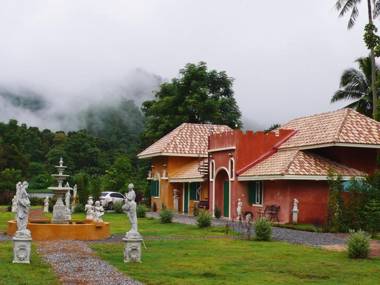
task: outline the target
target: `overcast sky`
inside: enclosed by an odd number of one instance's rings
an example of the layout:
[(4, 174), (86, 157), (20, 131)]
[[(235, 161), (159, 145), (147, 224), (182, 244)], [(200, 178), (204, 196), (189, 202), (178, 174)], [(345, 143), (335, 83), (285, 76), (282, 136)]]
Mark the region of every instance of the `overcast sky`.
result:
[(117, 85), (137, 69), (158, 75), (165, 79), (173, 78), (186, 63), (204, 61), (212, 68), (226, 71), (234, 80), (235, 96), (241, 109), (246, 127), (261, 128), (299, 116), (332, 110), (340, 106), (328, 102), (338, 86), (340, 74), (346, 68), (352, 67), (356, 58), (367, 55), (367, 51), (362, 41), (363, 27), (366, 20), (365, 0), (362, 5), (358, 25), (351, 30), (346, 30), (347, 18), (338, 18), (333, 0), (294, 0), (290, 1), (276, 0), (268, 1), (246, 0), (138, 0), (134, 1), (66, 0), (43, 1), (31, 0), (0, 0), (0, 85), (29, 87), (50, 95), (51, 100), (59, 103), (58, 97), (67, 102), (78, 102), (73, 108), (95, 96), (98, 87)]

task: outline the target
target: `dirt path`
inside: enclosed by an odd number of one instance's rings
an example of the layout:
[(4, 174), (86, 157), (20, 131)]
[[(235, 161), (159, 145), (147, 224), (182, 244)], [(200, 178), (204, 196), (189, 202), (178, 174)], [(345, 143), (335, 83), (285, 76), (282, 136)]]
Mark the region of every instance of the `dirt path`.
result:
[(42, 258), (51, 265), (63, 285), (111, 285), (127, 285), (142, 284), (129, 278), (120, 272), (114, 267), (97, 257), (84, 241), (46, 241), (46, 242), (37, 242), (38, 252), (42, 257)]
[[(371, 240), (370, 243), (370, 250), (369, 257), (380, 257), (380, 241), (375, 240)], [(328, 250), (337, 251), (346, 251), (348, 246), (340, 244), (335, 244), (337, 245), (331, 245), (323, 246), (321, 247)]]

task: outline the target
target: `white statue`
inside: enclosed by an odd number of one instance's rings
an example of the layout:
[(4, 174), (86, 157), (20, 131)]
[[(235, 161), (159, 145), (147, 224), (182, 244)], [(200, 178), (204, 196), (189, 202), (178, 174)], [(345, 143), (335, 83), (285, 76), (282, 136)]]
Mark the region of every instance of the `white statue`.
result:
[(48, 213), (49, 211), (49, 196), (46, 196), (44, 200), (44, 207), (43, 212)]
[(88, 220), (93, 220), (94, 218), (94, 211), (93, 200), (92, 196), (89, 196), (87, 203), (85, 206), (86, 218)]
[(131, 228), (127, 235), (139, 235), (138, 232), (137, 218), (136, 211), (136, 204), (135, 200), (136, 196), (134, 189), (134, 185), (129, 183), (128, 187), (128, 191), (129, 190), (126, 196), (125, 203), (122, 208), (125, 213), (127, 214), (131, 224)]
[(11, 212), (14, 213), (17, 211), (17, 196), (15, 195), (12, 199), (12, 203)]
[(28, 186), (28, 182), (24, 181), (23, 183), (20, 182), (16, 185), (18, 185), (17, 194), (16, 192), (17, 200), (17, 210), (16, 215), (17, 229), (16, 236), (21, 236), (30, 237), (30, 232), (27, 228), (29, 211), (30, 207), (30, 202), (28, 194), (26, 190), (27, 190)]
[(179, 190), (175, 189), (173, 189), (173, 202), (175, 211), (178, 212), (179, 210)]
[(252, 214), (250, 213), (248, 213), (245, 218), (245, 220), (247, 224), (251, 223), (252, 219)]
[(95, 222), (103, 222), (102, 218), (101, 218), (104, 214), (104, 209), (100, 202), (98, 201), (95, 202), (94, 211), (94, 218)]
[(237, 210), (237, 218), (240, 222), (242, 219), (242, 209), (243, 203), (240, 198), (238, 198), (237, 207), (236, 212)]
[[(65, 195), (65, 204), (68, 210), (69, 208), (70, 210), (70, 205), (71, 195), (70, 190), (68, 190)], [(65, 187), (70, 187), (68, 183), (67, 183)]]
[(299, 223), (298, 222), (298, 217), (299, 209), (298, 205), (299, 203), (298, 199), (294, 198), (293, 202), (292, 215), (292, 222), (295, 224)]

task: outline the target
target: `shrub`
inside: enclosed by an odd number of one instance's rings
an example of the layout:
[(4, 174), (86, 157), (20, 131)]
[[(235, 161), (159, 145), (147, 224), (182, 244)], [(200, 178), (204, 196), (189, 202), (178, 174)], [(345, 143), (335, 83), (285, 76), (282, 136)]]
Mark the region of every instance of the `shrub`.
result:
[(201, 210), (197, 218), (197, 224), (199, 228), (203, 228), (210, 227), (211, 225), (211, 216), (209, 212), (205, 210)]
[(146, 206), (144, 205), (138, 205), (137, 208), (136, 213), (137, 211), (137, 217), (140, 218), (145, 218), (147, 210), (148, 210)]
[(122, 210), (123, 204), (123, 202), (118, 201), (113, 204), (113, 208), (116, 214), (117, 213), (123, 213), (123, 208)]
[(221, 210), (217, 207), (216, 207), (214, 212), (215, 218), (220, 219), (221, 215)]
[(255, 222), (255, 226), (256, 240), (261, 241), (267, 241), (271, 240), (272, 231), (272, 227), (270, 222), (266, 219), (264, 218), (260, 218)]
[(34, 197), (30, 197), (30, 202), (32, 206), (40, 206), (41, 204), (41, 207), (44, 203), (44, 199), (42, 198)]
[(166, 209), (162, 209), (164, 210), (161, 210), (159, 216), (160, 214), (160, 222), (163, 223), (170, 223), (172, 222), (173, 214), (170, 210)]
[(351, 258), (366, 258), (368, 257), (370, 244), (369, 243), (369, 238), (366, 234), (366, 233), (362, 231), (357, 231), (359, 232), (352, 232), (347, 242), (348, 250), (348, 256)]
[(74, 213), (83, 213), (85, 212), (85, 208), (83, 204), (79, 204), (75, 205), (74, 209)]

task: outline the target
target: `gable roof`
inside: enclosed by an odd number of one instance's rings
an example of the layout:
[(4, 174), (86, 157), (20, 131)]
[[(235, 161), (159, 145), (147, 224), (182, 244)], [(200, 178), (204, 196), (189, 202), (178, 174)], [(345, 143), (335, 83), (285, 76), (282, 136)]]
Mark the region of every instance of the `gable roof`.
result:
[(310, 152), (298, 150), (280, 150), (265, 160), (258, 163), (247, 170), (239, 176), (238, 180), (251, 180), (274, 179), (297, 179), (326, 180), (329, 172), (331, 170), (335, 173), (342, 176), (346, 180), (359, 176), (366, 177), (366, 173), (350, 167), (343, 165)]
[(293, 129), (298, 132), (279, 147), (280, 149), (295, 148), (305, 149), (319, 147), (335, 145), (347, 145), (361, 147), (367, 147), (380, 148), (380, 123), (351, 109), (347, 108), (336, 111), (319, 114), (295, 119), (281, 126), (282, 129)]
[(157, 141), (136, 156), (139, 158), (148, 158), (158, 156), (178, 156), (201, 157), (207, 157), (208, 143), (208, 136), (212, 133), (219, 133), (233, 130), (231, 128), (225, 125), (201, 124), (184, 123)]

